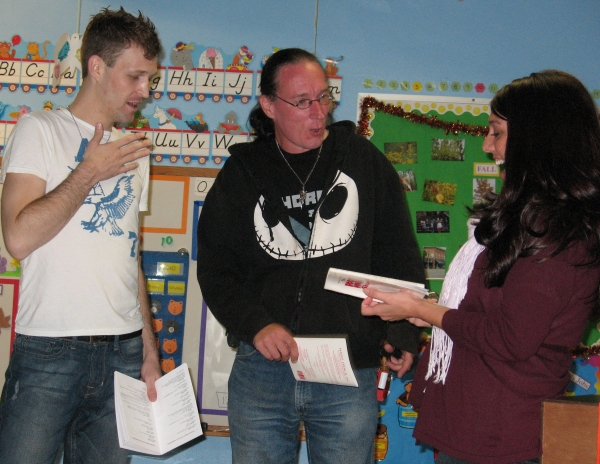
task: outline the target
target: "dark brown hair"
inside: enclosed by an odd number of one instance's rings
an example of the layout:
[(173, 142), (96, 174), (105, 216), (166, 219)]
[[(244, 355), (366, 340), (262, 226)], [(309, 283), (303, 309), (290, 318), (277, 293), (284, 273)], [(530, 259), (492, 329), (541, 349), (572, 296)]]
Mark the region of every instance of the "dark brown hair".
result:
[[(263, 68), (261, 75), (260, 89), (261, 94), (274, 98), (277, 92), (279, 84), (278, 79), (278, 75), (281, 68), (286, 65), (308, 62), (317, 63), (322, 69), (322, 65), (314, 54), (299, 48), (287, 48), (276, 52), (268, 58)], [(248, 120), (248, 124), (251, 128), (253, 135), (258, 139), (264, 138), (265, 139), (274, 136), (275, 130), (273, 120), (266, 115), (258, 102), (250, 113)], [(325, 77), (324, 69), (323, 73)]]
[(475, 234), (477, 241), (486, 246), (490, 264), (484, 273), (488, 287), (501, 286), (517, 258), (534, 255), (544, 248), (552, 257), (577, 242), (586, 242), (589, 252), (589, 262), (581, 264), (594, 265), (600, 264), (600, 126), (596, 107), (588, 91), (578, 79), (562, 71), (546, 70), (514, 81), (501, 89), (491, 101), (491, 112), (507, 122), (507, 139), (505, 155), (505, 181), (502, 191), (490, 205), (475, 213), (479, 221)]
[(86, 77), (88, 73), (88, 62), (90, 57), (94, 55), (100, 56), (107, 66), (112, 67), (122, 52), (132, 46), (139, 46), (144, 52), (144, 57), (150, 61), (161, 53), (161, 45), (154, 24), (140, 12), (137, 17), (127, 12), (122, 7), (116, 11), (106, 8), (94, 15), (88, 24), (82, 40), (81, 52), (82, 72), (82, 78)]

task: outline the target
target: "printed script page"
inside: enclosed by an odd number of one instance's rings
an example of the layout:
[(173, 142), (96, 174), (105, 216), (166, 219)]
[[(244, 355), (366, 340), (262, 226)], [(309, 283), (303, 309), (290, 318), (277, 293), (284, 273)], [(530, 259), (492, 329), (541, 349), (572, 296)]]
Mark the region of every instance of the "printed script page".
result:
[(157, 386), (158, 396), (155, 408), (156, 425), (159, 431), (161, 446), (163, 453), (183, 444), (203, 434), (195, 397), (188, 370), (187, 365), (183, 364), (160, 379), (160, 390)]
[(114, 385), (115, 389), (115, 405), (119, 442), (121, 448), (157, 455), (160, 454), (156, 428), (155, 428), (152, 405), (147, 396), (147, 391), (145, 383), (115, 371)]
[(195, 397), (188, 370), (187, 364), (184, 363), (158, 380), (156, 386), (158, 397), (155, 402), (150, 402), (147, 397), (146, 383), (115, 371), (115, 404), (120, 447), (155, 455), (161, 455), (201, 435), (202, 431)]
[(312, 338), (304, 337), (295, 337), (299, 351), (299, 360), (295, 363), (289, 362), (296, 380), (351, 386), (358, 387), (357, 381), (353, 372), (347, 347), (346, 339), (341, 337), (316, 337)]

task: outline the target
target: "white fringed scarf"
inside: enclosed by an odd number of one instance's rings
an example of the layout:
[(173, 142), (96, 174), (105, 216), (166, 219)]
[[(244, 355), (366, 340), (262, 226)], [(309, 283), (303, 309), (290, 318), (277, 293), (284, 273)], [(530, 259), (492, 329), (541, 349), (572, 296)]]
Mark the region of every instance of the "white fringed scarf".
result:
[[(473, 270), (476, 259), (484, 248), (482, 245), (478, 244), (473, 235), (475, 224), (469, 221), (469, 239), (460, 249), (451, 263), (443, 284), (438, 304), (456, 310), (466, 293), (468, 280)], [(443, 329), (433, 326), (430, 348), (430, 356), (426, 380), (433, 376), (434, 383), (442, 382), (444, 384), (450, 365), (452, 354), (453, 342)]]

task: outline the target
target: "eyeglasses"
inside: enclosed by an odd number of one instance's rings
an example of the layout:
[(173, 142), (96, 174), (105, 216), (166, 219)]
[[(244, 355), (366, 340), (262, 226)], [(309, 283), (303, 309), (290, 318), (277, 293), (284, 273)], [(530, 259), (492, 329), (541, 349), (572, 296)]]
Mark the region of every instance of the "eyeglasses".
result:
[(296, 107), (299, 109), (307, 109), (311, 106), (313, 102), (318, 102), (322, 106), (327, 106), (335, 99), (329, 94), (324, 92), (321, 96), (314, 100), (310, 99), (301, 99), (296, 103), (292, 103), (282, 98), (275, 94), (276, 97), (292, 106)]

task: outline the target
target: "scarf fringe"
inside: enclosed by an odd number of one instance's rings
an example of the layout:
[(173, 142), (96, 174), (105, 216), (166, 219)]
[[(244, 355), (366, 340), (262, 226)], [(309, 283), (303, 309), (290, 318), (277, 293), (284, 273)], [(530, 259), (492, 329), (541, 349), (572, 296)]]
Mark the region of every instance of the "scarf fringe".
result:
[[(475, 262), (484, 247), (477, 242), (472, 234), (475, 225), (470, 222), (470, 238), (461, 248), (452, 262), (443, 284), (441, 294), (438, 303), (451, 309), (457, 309), (460, 303), (466, 294), (468, 281), (474, 267)], [(453, 342), (442, 328), (433, 327), (430, 348), (430, 355), (426, 380), (433, 376), (433, 382), (445, 384), (452, 357)]]

